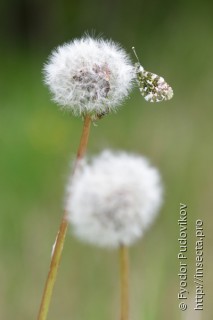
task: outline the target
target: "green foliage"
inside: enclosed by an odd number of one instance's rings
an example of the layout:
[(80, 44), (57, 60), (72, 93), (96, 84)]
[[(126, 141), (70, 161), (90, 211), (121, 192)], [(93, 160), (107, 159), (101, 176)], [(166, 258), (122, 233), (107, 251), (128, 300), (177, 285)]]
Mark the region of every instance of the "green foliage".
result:
[[(212, 56), (213, 50), (210, 20), (204, 14), (204, 7), (191, 9), (183, 3), (175, 14), (175, 7), (164, 14), (164, 20), (160, 19), (155, 8), (149, 8), (151, 16), (157, 18), (150, 20), (148, 13), (141, 8), (142, 19), (133, 0), (133, 5), (126, 4), (120, 9), (116, 2), (112, 7), (117, 11), (112, 16), (112, 26), (108, 27), (111, 12), (108, 7), (108, 16), (104, 18), (105, 11), (103, 7), (94, 27), (118, 41), (122, 40), (127, 49), (135, 45), (142, 62), (147, 69), (165, 77), (174, 89), (174, 97), (171, 101), (151, 105), (145, 102), (137, 88), (118, 113), (104, 118), (92, 130), (88, 153), (98, 152), (105, 147), (128, 150), (146, 155), (161, 171), (165, 186), (165, 204), (159, 219), (142, 240), (131, 251), (131, 265), (132, 319), (180, 319), (182, 315), (178, 309), (178, 263), (177, 259), (178, 245), (178, 228), (179, 202), (187, 203), (189, 212), (188, 250), (190, 275), (189, 282), (190, 298), (192, 302), (187, 319), (193, 319), (194, 286), (192, 278), (194, 270), (194, 232), (195, 218), (203, 219), (206, 236), (205, 248), (206, 302), (202, 319), (211, 319), (213, 315), (210, 306), (212, 295), (210, 288), (213, 281), (212, 273), (206, 274), (212, 259), (210, 242), (212, 238), (210, 228), (213, 221), (211, 214), (212, 202), (212, 162), (213, 158), (212, 143)], [(1, 86), (0, 127), (1, 156), (0, 161), (0, 246), (1, 253), (0, 268), (0, 293), (1, 299), (0, 318), (22, 320), (35, 319), (40, 301), (43, 286), (48, 269), (51, 249), (62, 213), (64, 190), (67, 173), (77, 148), (82, 125), (81, 120), (60, 112), (50, 100), (47, 90), (42, 83), (41, 69), (46, 57), (38, 47), (36, 51), (9, 51), (2, 55), (1, 77), (3, 81)], [(116, 252), (104, 251), (78, 243), (74, 238), (68, 236), (51, 308), (49, 319), (102, 320), (112, 319), (118, 317), (119, 308), (118, 273), (118, 258)], [(75, 31), (70, 36), (80, 35), (82, 31), (78, 14), (85, 18), (84, 27), (91, 28), (92, 23), (89, 19), (97, 16), (92, 5), (88, 13), (82, 1), (83, 10), (75, 11)], [(56, 34), (54, 42), (57, 46), (62, 38), (61, 34)], [(68, 14), (64, 13), (66, 20), (64, 26), (68, 37)]]

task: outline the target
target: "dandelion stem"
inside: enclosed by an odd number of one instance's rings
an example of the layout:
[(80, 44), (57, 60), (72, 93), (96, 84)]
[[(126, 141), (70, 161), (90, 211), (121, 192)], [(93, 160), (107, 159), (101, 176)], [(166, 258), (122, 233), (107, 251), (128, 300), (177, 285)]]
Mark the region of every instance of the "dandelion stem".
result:
[(91, 117), (88, 115), (86, 115), (84, 119), (84, 124), (81, 138), (79, 146), (77, 153), (77, 161), (84, 157), (87, 147), (90, 130), (91, 122)]
[[(56, 279), (58, 270), (60, 263), (67, 230), (68, 225), (67, 214), (65, 210), (59, 229), (54, 246), (49, 271), (44, 289), (37, 320), (46, 320), (53, 291), (54, 286)], [(91, 122), (91, 119), (89, 115), (85, 115), (84, 122), (82, 134), (79, 146), (77, 153), (76, 160), (73, 172), (75, 171), (79, 161), (84, 157), (86, 150), (88, 142), (89, 135)]]
[(121, 313), (120, 320), (128, 320), (129, 318), (129, 264), (128, 251), (128, 247), (121, 245), (119, 250), (120, 252), (120, 265), (121, 285)]

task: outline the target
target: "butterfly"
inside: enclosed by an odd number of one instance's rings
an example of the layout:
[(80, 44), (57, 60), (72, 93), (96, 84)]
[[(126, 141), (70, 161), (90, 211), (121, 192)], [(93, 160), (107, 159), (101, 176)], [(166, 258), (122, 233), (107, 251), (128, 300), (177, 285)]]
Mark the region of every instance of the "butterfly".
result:
[(143, 96), (146, 101), (151, 102), (159, 102), (169, 100), (173, 97), (173, 91), (172, 89), (164, 79), (164, 78), (155, 74), (145, 70), (140, 63), (134, 47), (132, 47), (132, 49), (136, 57), (138, 62), (135, 63), (135, 69), (137, 80), (138, 85), (142, 96)]

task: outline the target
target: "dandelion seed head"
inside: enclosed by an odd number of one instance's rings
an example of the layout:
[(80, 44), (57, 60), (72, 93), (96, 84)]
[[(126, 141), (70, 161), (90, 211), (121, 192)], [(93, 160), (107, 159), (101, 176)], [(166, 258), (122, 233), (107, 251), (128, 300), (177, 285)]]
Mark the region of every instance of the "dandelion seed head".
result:
[(132, 87), (134, 76), (134, 68), (131, 63), (127, 54), (119, 45), (111, 41), (104, 40), (100, 38), (94, 38), (86, 36), (80, 39), (76, 39), (57, 48), (53, 52), (44, 68), (45, 81), (53, 95), (53, 100), (63, 108), (72, 111), (76, 116), (87, 114), (96, 115), (105, 114), (115, 109), (129, 93)]
[(114, 153), (109, 151), (105, 151), (89, 163), (83, 162), (76, 175), (70, 181), (68, 185), (67, 208), (69, 220), (77, 237), (84, 241), (100, 246), (111, 247), (116, 247), (121, 244), (130, 245), (143, 235), (144, 232), (154, 219), (162, 202), (162, 188), (160, 176), (158, 172), (154, 167), (150, 166), (149, 162), (143, 157), (122, 152), (118, 153)]

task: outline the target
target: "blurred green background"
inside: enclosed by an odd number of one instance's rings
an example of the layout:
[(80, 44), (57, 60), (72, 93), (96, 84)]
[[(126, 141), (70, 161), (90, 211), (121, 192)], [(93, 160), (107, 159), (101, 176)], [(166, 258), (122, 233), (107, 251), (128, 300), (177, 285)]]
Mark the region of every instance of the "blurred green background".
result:
[[(213, 170), (212, 131), (213, 109), (213, 1), (207, 1), (124, 1), (85, 1), (34, 1), (21, 0), (17, 1), (1, 1), (0, 8), (1, 34), (0, 70), (0, 218), (0, 320), (21, 320), (36, 319), (44, 284), (49, 266), (50, 254), (62, 213), (64, 191), (71, 160), (75, 155), (81, 132), (82, 120), (61, 112), (51, 101), (47, 88), (43, 86), (42, 73), (43, 64), (53, 48), (76, 37), (81, 37), (85, 31), (95, 32), (120, 43), (132, 56), (131, 47), (135, 46), (139, 57), (145, 68), (161, 75), (172, 85), (175, 95), (171, 101), (158, 104), (147, 104), (136, 88), (118, 112), (105, 118), (92, 128), (89, 149), (90, 154), (98, 153), (104, 148), (122, 149), (146, 155), (160, 169), (165, 187), (165, 202), (158, 219), (143, 239), (131, 248), (131, 320), (179, 319), (188, 320), (209, 320), (213, 318), (212, 298), (213, 276), (212, 271), (213, 261), (212, 246)], [(119, 318), (119, 272), (118, 255), (116, 251), (103, 250), (85, 245), (68, 235), (48, 319), (55, 320), (106, 320)], [(178, 275), (178, 223), (180, 202), (188, 205), (188, 309), (182, 313), (178, 307), (179, 280)], [(203, 218), (205, 235), (204, 246), (204, 311), (194, 311), (195, 287), (193, 280), (195, 269), (195, 221)]]

